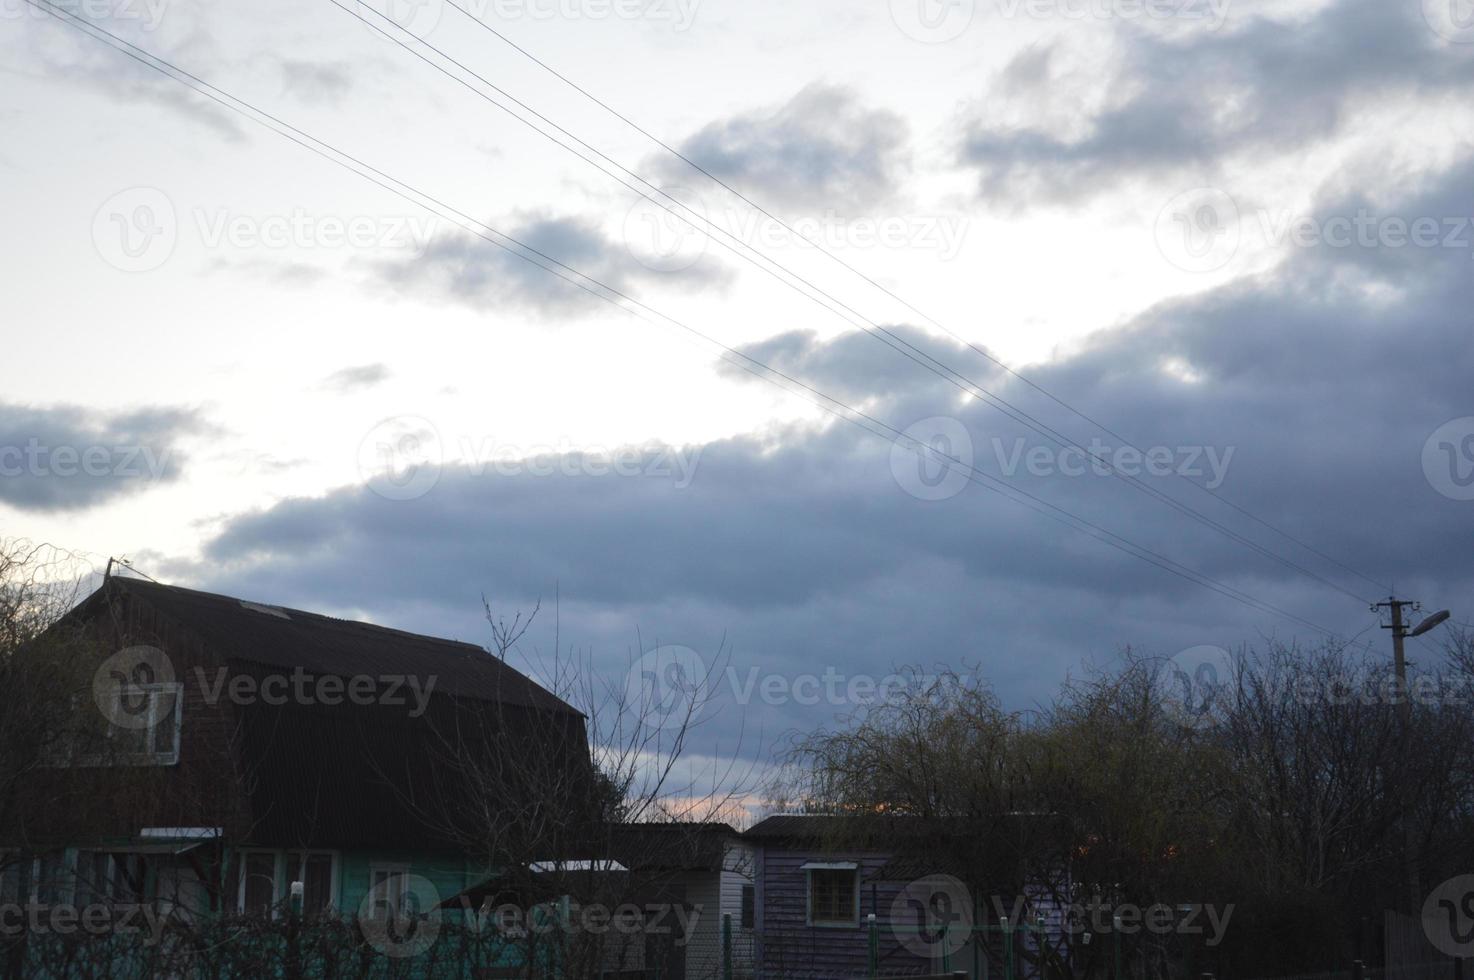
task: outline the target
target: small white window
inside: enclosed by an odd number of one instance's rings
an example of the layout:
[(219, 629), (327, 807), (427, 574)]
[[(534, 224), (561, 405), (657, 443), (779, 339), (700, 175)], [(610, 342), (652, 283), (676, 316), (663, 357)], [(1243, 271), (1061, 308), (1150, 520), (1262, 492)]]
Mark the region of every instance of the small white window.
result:
[(173, 765), (178, 763), (181, 733), (182, 682), (121, 685), (111, 692), (112, 700), (110, 714), (114, 720), (107, 727), (107, 758), (99, 761), (130, 765)]
[(370, 893), (372, 897), (371, 918), (385, 920), (401, 915), (413, 900), (409, 886), (408, 863), (373, 863), (370, 868)]

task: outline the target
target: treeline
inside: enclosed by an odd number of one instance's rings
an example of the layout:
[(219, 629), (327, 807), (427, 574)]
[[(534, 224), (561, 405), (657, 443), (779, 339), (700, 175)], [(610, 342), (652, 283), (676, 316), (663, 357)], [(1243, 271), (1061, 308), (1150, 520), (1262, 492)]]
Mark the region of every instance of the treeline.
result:
[[(781, 806), (850, 816), (855, 833), (870, 834), (877, 820), (922, 827), (931, 867), (959, 877), (977, 897), (1029, 895), (1039, 909), (1087, 906), (1210, 906), (1232, 917), (1219, 942), (1141, 929), (1121, 939), (1128, 968), (1134, 976), (1182, 976), (1184, 969), (1230, 977), (1280, 976), (1348, 968), (1354, 958), (1371, 965), (1436, 951), (1421, 935), (1417, 951), (1396, 950), (1437, 885), (1474, 869), (1474, 649), (1468, 635), (1454, 634), (1437, 669), (1417, 672), (1404, 690), (1387, 664), (1335, 645), (1306, 650), (1278, 645), (1223, 656), (1220, 663), (1152, 660), (1127, 652), (1119, 668), (1066, 683), (1052, 704), (1035, 713), (1006, 712), (978, 672), (943, 672), (793, 745), (773, 795)], [(1107, 976), (1113, 968), (1116, 938), (1077, 928), (1061, 938), (1044, 965), (1056, 973)], [(1389, 910), (1403, 916), (1397, 929), (1385, 928)]]

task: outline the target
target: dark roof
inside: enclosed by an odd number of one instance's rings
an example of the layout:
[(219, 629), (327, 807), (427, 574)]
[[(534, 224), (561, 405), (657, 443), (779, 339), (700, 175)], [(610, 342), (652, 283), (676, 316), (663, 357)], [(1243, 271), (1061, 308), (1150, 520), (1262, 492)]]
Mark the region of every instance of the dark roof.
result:
[(664, 822), (625, 824), (617, 825), (610, 829), (610, 856), (632, 871), (671, 870), (721, 871), (725, 853), (725, 840), (739, 836), (729, 824), (719, 822), (697, 823)]
[(744, 832), (743, 837), (755, 839), (769, 839), (792, 838), (797, 839), (821, 837), (838, 829), (846, 818), (828, 815), (788, 814), (780, 814), (767, 817)]
[(435, 692), (545, 710), (578, 714), (577, 710), (478, 645), (426, 636), (365, 623), (129, 578), (112, 577), (98, 592), (113, 588), (141, 598), (169, 619), (193, 632), (221, 658), (239, 662), (302, 669), (311, 673), (344, 677), (387, 674), (435, 678)]

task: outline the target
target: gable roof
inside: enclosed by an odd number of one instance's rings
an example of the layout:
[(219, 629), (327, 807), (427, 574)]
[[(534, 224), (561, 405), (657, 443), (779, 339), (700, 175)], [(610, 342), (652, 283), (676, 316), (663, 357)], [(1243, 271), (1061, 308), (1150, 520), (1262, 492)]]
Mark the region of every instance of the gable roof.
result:
[(473, 644), (416, 634), (366, 623), (130, 578), (110, 577), (94, 596), (113, 590), (139, 598), (167, 618), (191, 631), (222, 659), (281, 668), (300, 668), (308, 673), (346, 677), (361, 675), (435, 676), (435, 692), (558, 713), (581, 714), (576, 709), (484, 649)]
[(722, 871), (728, 841), (740, 836), (730, 825), (722, 822), (647, 822), (617, 825), (609, 829), (611, 855), (632, 871), (677, 870)]

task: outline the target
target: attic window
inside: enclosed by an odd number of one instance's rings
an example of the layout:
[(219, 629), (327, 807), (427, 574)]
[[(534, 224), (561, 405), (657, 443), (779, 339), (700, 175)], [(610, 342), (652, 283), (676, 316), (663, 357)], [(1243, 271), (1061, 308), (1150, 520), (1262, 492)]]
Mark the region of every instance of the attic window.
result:
[(285, 611), (279, 608), (242, 600), (239, 604), (243, 609), (276, 617), (285, 620), (289, 620), (290, 618)]

